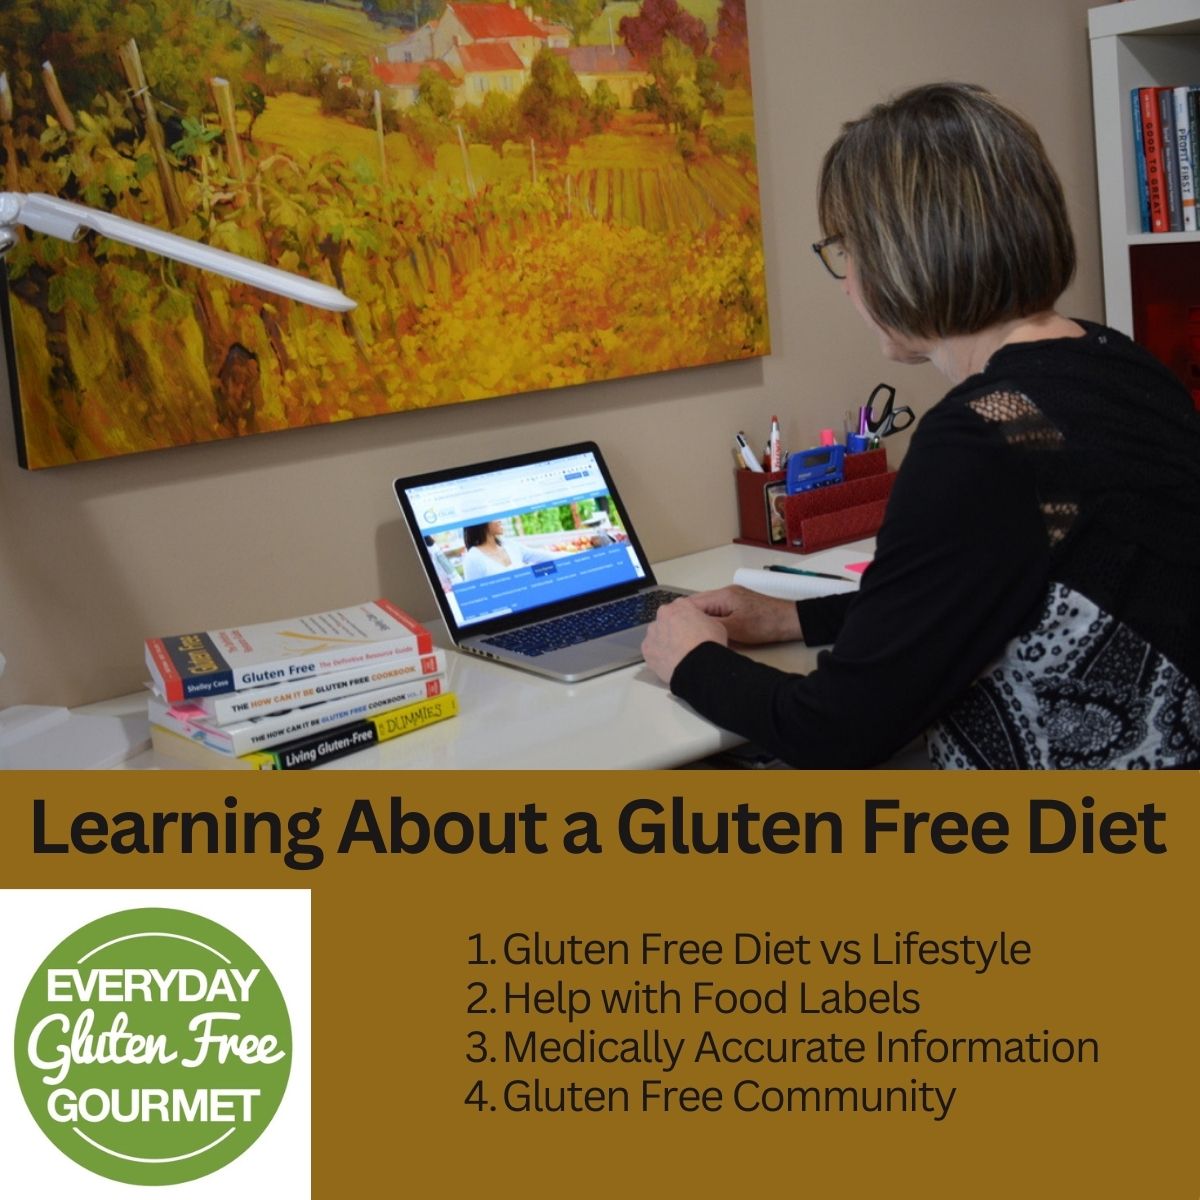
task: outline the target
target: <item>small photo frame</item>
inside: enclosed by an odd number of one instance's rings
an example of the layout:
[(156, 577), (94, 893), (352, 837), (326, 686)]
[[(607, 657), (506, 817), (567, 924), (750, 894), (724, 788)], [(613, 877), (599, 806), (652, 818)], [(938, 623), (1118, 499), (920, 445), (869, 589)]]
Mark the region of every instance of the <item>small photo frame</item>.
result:
[(764, 485), (764, 494), (766, 509), (766, 524), (768, 540), (771, 544), (784, 544), (786, 540), (786, 524), (783, 508), (783, 502), (786, 497), (786, 480)]

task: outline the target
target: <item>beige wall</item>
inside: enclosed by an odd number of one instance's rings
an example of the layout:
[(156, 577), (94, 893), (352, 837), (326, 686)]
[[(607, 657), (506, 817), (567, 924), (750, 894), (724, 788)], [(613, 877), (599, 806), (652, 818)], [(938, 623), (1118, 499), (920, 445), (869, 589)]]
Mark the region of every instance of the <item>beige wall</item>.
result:
[(384, 595), (426, 617), (434, 610), (389, 488), (394, 475), (594, 436), (602, 444), (651, 557), (661, 559), (723, 543), (736, 533), (729, 444), (738, 427), (761, 438), (774, 411), (780, 415), (787, 445), (808, 445), (881, 379), (900, 385), (900, 400), (924, 409), (942, 393), (931, 368), (899, 368), (881, 362), (873, 340), (807, 249), (816, 234), (812, 200), (820, 155), (843, 121), (897, 88), (937, 78), (969, 79), (987, 85), (1020, 107), (1039, 127), (1064, 178), (1080, 247), (1081, 269), (1064, 308), (1076, 316), (1102, 316), (1085, 0), (752, 0), (749, 5), (774, 352), (764, 360), (502, 399), (30, 473), (18, 469), (7, 394), (0, 405), (0, 647), (10, 660), (0, 684), (0, 703), (78, 704), (139, 688), (143, 637), (269, 619)]

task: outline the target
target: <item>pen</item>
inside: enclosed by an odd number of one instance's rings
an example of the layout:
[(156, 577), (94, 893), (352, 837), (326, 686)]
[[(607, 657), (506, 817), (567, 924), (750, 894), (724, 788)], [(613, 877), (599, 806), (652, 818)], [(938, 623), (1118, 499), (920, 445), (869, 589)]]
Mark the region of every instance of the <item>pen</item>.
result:
[(836, 580), (844, 582), (853, 582), (840, 575), (792, 567), (780, 564), (769, 564), (764, 568), (769, 571)]
[(781, 434), (777, 416), (773, 415), (771, 419), (768, 446), (768, 459), (771, 472), (776, 472), (782, 469), (782, 457)]
[(759, 473), (763, 473), (763, 467), (749, 446), (743, 433), (739, 431), (735, 436), (735, 443), (745, 465), (748, 469)]

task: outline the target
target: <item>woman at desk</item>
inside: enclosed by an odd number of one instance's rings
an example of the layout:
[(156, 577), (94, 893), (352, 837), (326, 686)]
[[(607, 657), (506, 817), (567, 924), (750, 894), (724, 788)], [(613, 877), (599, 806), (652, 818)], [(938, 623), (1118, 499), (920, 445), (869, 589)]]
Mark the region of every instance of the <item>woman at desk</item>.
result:
[[(647, 664), (700, 713), (801, 767), (851, 767), (878, 764), (923, 731), (933, 766), (980, 768), (1154, 768), (1200, 766), (1200, 418), (1180, 382), (1150, 355), (1114, 330), (1059, 315), (1054, 306), (1074, 273), (1075, 253), (1060, 183), (1033, 128), (985, 91), (962, 84), (917, 87), (847, 126), (825, 156), (818, 189), (823, 240), (813, 247), (894, 362), (933, 362), (953, 387), (921, 420), (899, 473), (877, 541), (877, 552), (857, 594), (786, 603), (732, 587), (687, 598), (661, 609), (644, 643)], [(789, 675), (735, 654), (726, 642), (761, 643), (800, 638), (830, 648), (809, 676)]]
[(551, 556), (546, 553), (529, 549), (510, 539), (506, 541), (502, 540), (503, 526), (501, 520), (466, 526), (463, 530), (465, 552), (463, 560), (464, 580), (470, 581), (509, 571), (519, 566), (548, 560)]

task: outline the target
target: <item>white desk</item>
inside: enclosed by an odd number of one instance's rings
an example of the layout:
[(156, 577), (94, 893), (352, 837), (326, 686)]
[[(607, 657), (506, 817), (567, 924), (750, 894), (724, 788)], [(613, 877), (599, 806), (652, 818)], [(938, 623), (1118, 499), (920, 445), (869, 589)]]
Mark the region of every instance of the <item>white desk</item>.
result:
[[(451, 652), (447, 686), (459, 695), (460, 711), (455, 718), (326, 764), (321, 769), (423, 770), (566, 769), (660, 769), (680, 766), (741, 743), (739, 738), (711, 725), (674, 696), (643, 664), (575, 684), (563, 684), (480, 658)], [(729, 584), (737, 567), (779, 562), (833, 572), (872, 555), (873, 542), (869, 539), (802, 557), (731, 544), (661, 563), (654, 568), (661, 583), (700, 590)], [(790, 670), (805, 671), (813, 665), (816, 652), (800, 643), (754, 649), (754, 658)], [(79, 712), (123, 716), (146, 712), (144, 692), (84, 707)], [(127, 769), (181, 769), (181, 763), (147, 750), (121, 765)], [(444, 628), (433, 624), (435, 640), (447, 646)]]

